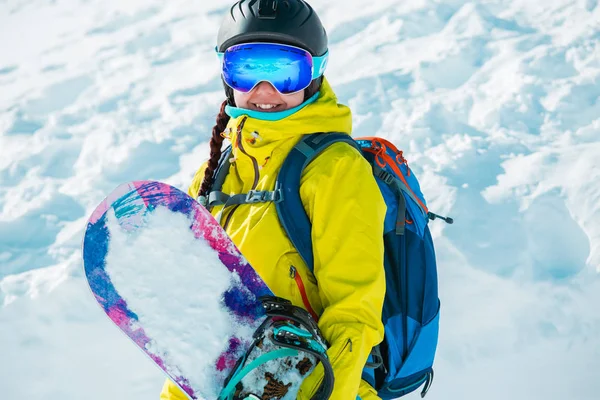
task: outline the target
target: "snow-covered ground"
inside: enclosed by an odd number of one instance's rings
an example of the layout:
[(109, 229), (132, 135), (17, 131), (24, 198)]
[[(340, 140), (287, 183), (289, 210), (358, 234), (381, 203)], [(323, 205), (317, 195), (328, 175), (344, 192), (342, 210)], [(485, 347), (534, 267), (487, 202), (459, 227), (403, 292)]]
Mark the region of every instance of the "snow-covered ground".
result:
[[(349, 104), (354, 111), (355, 135), (386, 136), (402, 148), (421, 181), (432, 210), (455, 218), (455, 225), (432, 222), (438, 253), (443, 314), (435, 380), (428, 399), (598, 400), (600, 389), (600, 74), (600, 3), (596, 0), (426, 0), (404, 1), (315, 0), (311, 1), (329, 30), (331, 59), (327, 75), (342, 102)], [(231, 0), (199, 1), (168, 0), (0, 0), (0, 356), (1, 398), (54, 399), (157, 399), (163, 376), (110, 323), (94, 303), (82, 278), (80, 246), (87, 216), (104, 195), (126, 180), (158, 179), (185, 189), (197, 167), (207, 158), (209, 135), (223, 95), (214, 47), (218, 25)]]

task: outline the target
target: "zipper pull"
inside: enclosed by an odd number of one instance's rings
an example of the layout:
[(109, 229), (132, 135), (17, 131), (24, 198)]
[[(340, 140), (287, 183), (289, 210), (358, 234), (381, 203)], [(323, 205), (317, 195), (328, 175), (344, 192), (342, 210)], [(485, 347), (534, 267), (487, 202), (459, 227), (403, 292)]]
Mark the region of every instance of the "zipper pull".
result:
[(431, 371), (427, 373), (427, 378), (424, 386), (422, 391), (421, 392), (421, 398), (424, 398), (428, 392), (430, 388), (434, 378), (434, 373), (432, 369)]
[(232, 132), (232, 129), (230, 128), (226, 128), (225, 131), (221, 132), (220, 136), (227, 139), (230, 139), (230, 136)]
[(262, 170), (267, 164), (270, 160), (271, 157), (266, 157), (265, 160), (265, 162), (260, 166), (259, 167), (260, 170)]
[(255, 131), (251, 133), (251, 137), (247, 139), (245, 141), (251, 145), (255, 145), (257, 141), (261, 141), (262, 139), (257, 131)]
[(438, 218), (444, 221), (448, 224), (453, 224), (454, 220), (450, 217), (446, 217), (436, 214), (432, 212), (428, 212), (428, 218), (433, 221), (434, 220)]
[(290, 278), (294, 279), (296, 276), (297, 271), (295, 267), (294, 266), (290, 266)]

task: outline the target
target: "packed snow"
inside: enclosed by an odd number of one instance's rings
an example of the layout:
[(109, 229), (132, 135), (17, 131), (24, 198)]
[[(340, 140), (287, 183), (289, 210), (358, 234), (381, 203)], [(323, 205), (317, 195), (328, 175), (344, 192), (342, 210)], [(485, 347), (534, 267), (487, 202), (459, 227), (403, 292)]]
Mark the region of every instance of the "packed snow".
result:
[[(222, 296), (235, 282), (235, 277), (223, 266), (216, 251), (203, 240), (197, 240), (190, 226), (191, 221), (186, 215), (173, 212), (164, 207), (157, 207), (154, 211), (145, 216), (143, 228), (132, 231), (122, 229), (111, 208), (108, 213), (108, 228), (110, 237), (105, 270), (130, 310), (134, 311), (147, 337), (153, 339), (146, 348), (150, 353), (159, 357), (168, 365), (178, 367), (167, 371), (175, 377), (184, 376), (195, 393), (202, 393), (206, 399), (217, 398), (226, 377), (214, 370), (217, 359), (228, 349), (230, 337), (246, 338), (248, 344), (257, 326), (241, 325), (222, 303)], [(202, 282), (202, 291), (197, 286), (198, 282)]]
[[(421, 184), (432, 211), (455, 218), (455, 225), (431, 222), (439, 265), (442, 311), (436, 377), (427, 398), (472, 400), (597, 399), (600, 391), (600, 163), (600, 7), (597, 0), (427, 0), (405, 1), (311, 0), (329, 32), (331, 58), (326, 74), (341, 102), (352, 106), (355, 136), (381, 136), (392, 140), (404, 153)], [(81, 242), (88, 215), (105, 196), (122, 182), (145, 179), (162, 180), (185, 190), (198, 166), (209, 156), (208, 141), (223, 95), (214, 48), (218, 26), (231, 1), (133, 0), (4, 0), (0, 2), (0, 349), (3, 359), (0, 376), (3, 398), (51, 399), (157, 399), (164, 377), (106, 318), (93, 300), (82, 276)]]

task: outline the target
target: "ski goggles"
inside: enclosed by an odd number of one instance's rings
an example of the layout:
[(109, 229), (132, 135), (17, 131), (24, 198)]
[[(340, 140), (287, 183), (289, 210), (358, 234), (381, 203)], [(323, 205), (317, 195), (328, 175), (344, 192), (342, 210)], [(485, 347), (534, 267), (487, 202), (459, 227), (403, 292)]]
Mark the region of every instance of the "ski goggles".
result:
[(217, 52), (222, 64), (222, 75), (226, 84), (235, 90), (246, 93), (250, 91), (261, 82), (266, 81), (270, 83), (282, 94), (292, 94), (300, 91), (308, 87), (313, 79), (320, 77), (326, 68), (328, 57), (328, 52), (321, 56), (313, 56), (306, 50), (294, 46), (272, 43), (246, 43), (229, 47), (223, 52)]

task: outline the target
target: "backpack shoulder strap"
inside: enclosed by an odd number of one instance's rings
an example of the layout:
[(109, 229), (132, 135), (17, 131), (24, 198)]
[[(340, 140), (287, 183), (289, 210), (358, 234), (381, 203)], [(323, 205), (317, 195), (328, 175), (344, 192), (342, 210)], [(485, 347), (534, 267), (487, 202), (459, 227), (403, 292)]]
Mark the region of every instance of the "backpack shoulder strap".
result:
[(222, 152), (216, 169), (213, 174), (213, 183), (209, 189), (208, 196), (205, 200), (205, 204), (203, 204), (206, 208), (210, 210), (214, 205), (215, 200), (219, 200), (222, 194), (221, 190), (226, 177), (228, 175), (231, 165), (230, 160), (232, 148), (229, 144)]
[(305, 135), (289, 153), (281, 168), (277, 178), (277, 185), (282, 191), (282, 201), (276, 203), (276, 209), (280, 222), (292, 243), (310, 270), (314, 272), (314, 261), (311, 234), (311, 223), (304, 209), (300, 195), (300, 182), (302, 174), (306, 166), (328, 147), (333, 143), (344, 142), (361, 151), (359, 145), (347, 134), (335, 132), (328, 133), (317, 133)]

